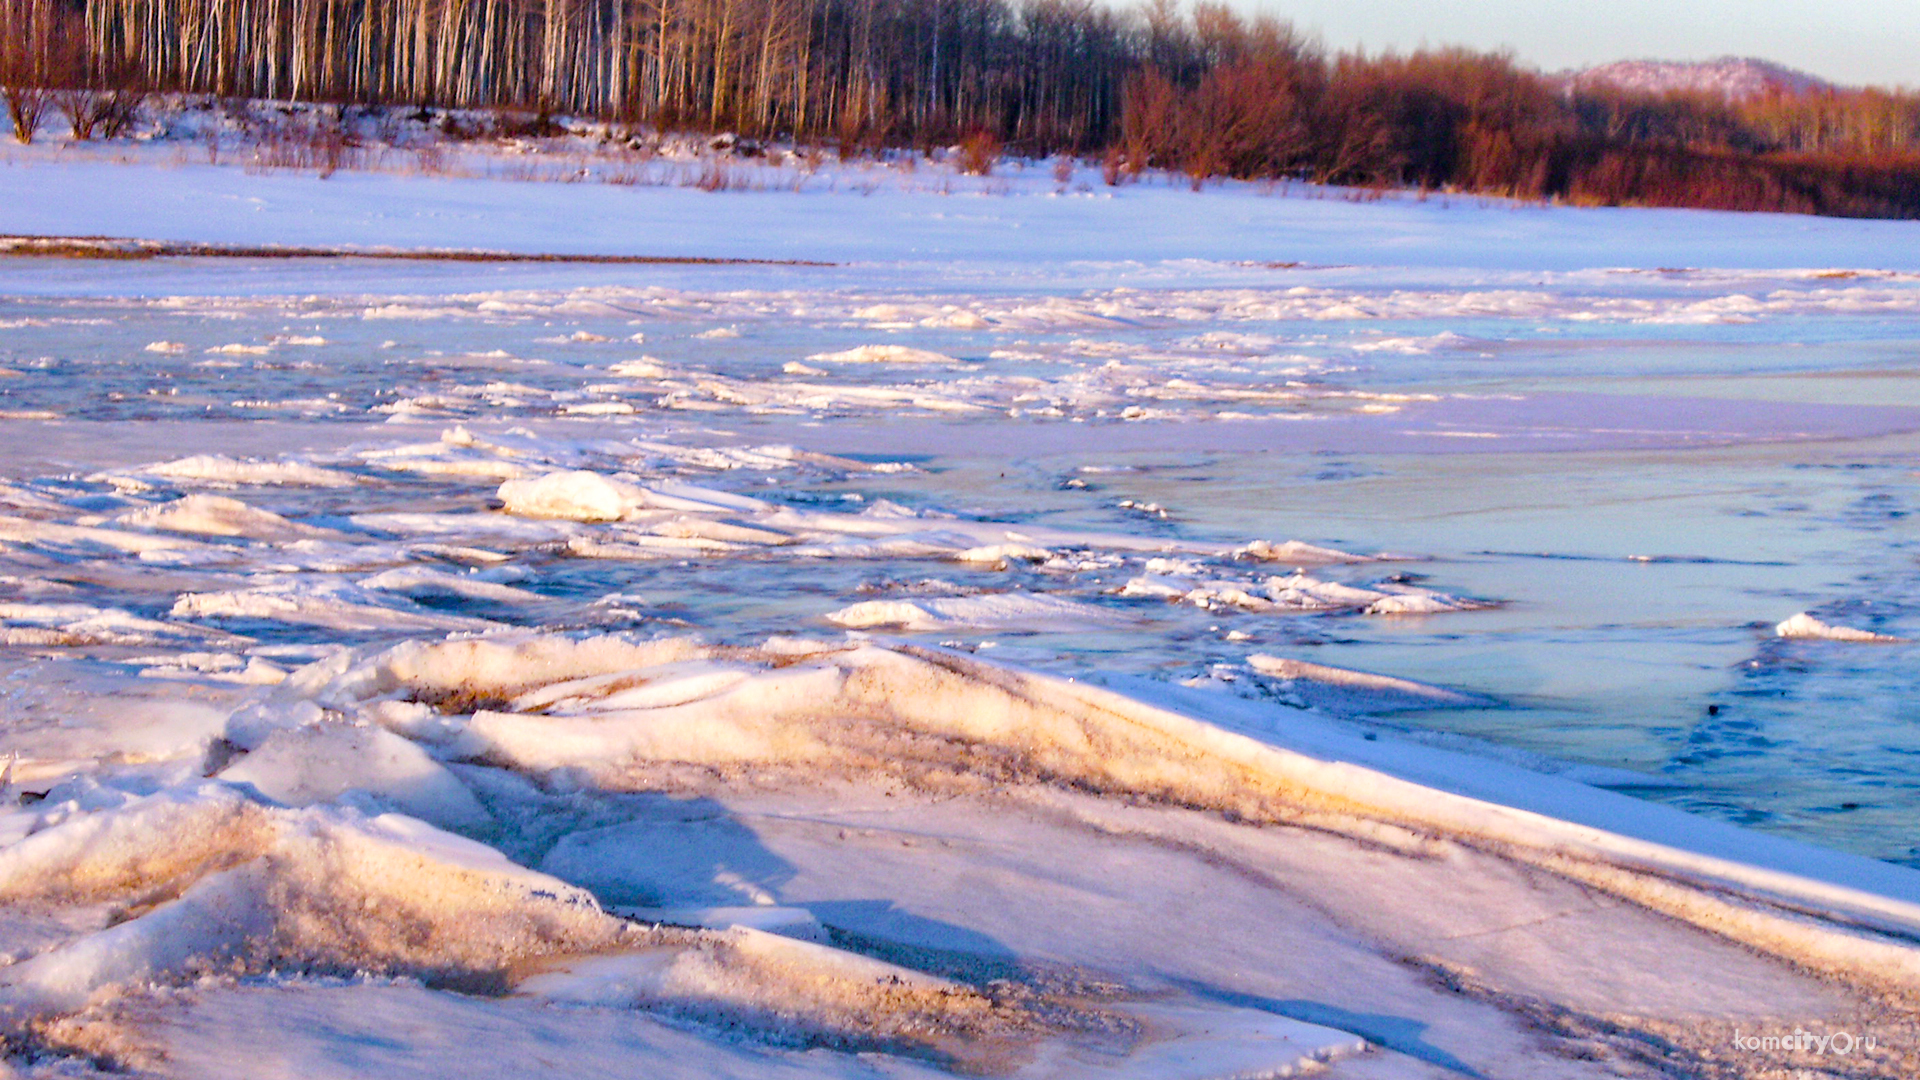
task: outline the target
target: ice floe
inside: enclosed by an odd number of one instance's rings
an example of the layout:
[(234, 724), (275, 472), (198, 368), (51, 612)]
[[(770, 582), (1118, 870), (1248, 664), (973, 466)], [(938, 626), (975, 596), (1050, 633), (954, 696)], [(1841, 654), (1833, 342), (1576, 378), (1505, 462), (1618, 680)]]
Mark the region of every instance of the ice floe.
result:
[(473, 631), (490, 629), (497, 625), (479, 618), (435, 612), (406, 602), (379, 588), (356, 585), (341, 580), (269, 575), (249, 587), (215, 592), (183, 593), (172, 603), (172, 618), (234, 622), (262, 621), (322, 626), (349, 633), (380, 632)]
[(1039, 594), (1003, 593), (961, 597), (902, 600), (865, 601), (829, 612), (822, 617), (830, 623), (854, 629), (893, 628), (909, 631), (934, 631), (964, 628), (1012, 630), (1031, 630), (1068, 627), (1095, 627), (1125, 623), (1126, 616), (1084, 603)]
[(853, 347), (844, 351), (814, 354), (807, 357), (808, 361), (826, 363), (862, 363), (949, 364), (957, 363), (954, 358), (933, 351), (894, 344), (871, 344)]
[(1193, 575), (1199, 568), (1187, 560), (1157, 558), (1146, 561), (1146, 573), (1128, 580), (1117, 592), (1123, 597), (1156, 597), (1206, 608), (1225, 608), (1259, 612), (1312, 612), (1357, 611), (1377, 615), (1415, 615), (1478, 610), (1493, 606), (1490, 602), (1445, 594), (1398, 582), (1382, 582), (1366, 588), (1313, 577), (1300, 570), (1286, 577), (1271, 576), (1262, 581), (1204, 580)]
[(232, 637), (215, 630), (139, 617), (120, 609), (103, 609), (84, 604), (61, 604), (0, 602), (0, 642), (13, 645), (133, 645), (217, 640)]
[(1904, 643), (1911, 639), (1827, 623), (1807, 612), (1800, 612), (1779, 623), (1775, 628), (1776, 635), (1783, 638), (1802, 638), (1865, 643)]
[(239, 459), (222, 455), (204, 454), (143, 466), (137, 474), (175, 481), (198, 481), (218, 486), (277, 485), (328, 488), (348, 487), (358, 482), (354, 476), (342, 471), (301, 462)]
[(121, 515), (114, 520), (121, 525), (197, 535), (246, 538), (269, 541), (279, 541), (336, 538), (340, 535), (333, 531), (291, 521), (277, 514), (250, 506), (241, 500), (195, 492), (172, 502), (158, 504)]
[(1407, 679), (1362, 672), (1299, 660), (1254, 653), (1248, 656), (1248, 664), (1254, 671), (1281, 681), (1283, 685), (1309, 684), (1316, 704), (1324, 704), (1328, 695), (1344, 700), (1339, 711), (1370, 712), (1401, 708), (1424, 708), (1489, 704), (1485, 698), (1442, 687)]

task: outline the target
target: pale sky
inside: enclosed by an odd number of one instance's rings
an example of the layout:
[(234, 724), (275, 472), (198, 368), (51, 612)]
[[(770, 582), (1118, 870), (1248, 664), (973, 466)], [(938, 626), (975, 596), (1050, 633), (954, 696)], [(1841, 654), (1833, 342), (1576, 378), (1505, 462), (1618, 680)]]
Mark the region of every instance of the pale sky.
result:
[(1909, 0), (1478, 0), (1236, 0), (1236, 7), (1287, 19), (1336, 50), (1362, 45), (1369, 50), (1455, 44), (1484, 49), (1511, 47), (1522, 62), (1550, 71), (1624, 59), (1702, 60), (1731, 55), (1769, 59), (1840, 83), (1920, 86), (1920, 2)]

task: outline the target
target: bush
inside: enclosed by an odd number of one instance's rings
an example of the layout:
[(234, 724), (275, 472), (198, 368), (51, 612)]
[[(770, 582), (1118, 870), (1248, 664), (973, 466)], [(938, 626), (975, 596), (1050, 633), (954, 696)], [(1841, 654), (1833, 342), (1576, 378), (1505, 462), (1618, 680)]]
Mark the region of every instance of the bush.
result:
[(104, 139), (115, 139), (127, 133), (134, 123), (146, 95), (137, 89), (96, 90), (71, 88), (53, 92), (52, 96), (59, 110), (68, 119), (73, 139), (80, 141), (90, 140), (97, 134)]
[(966, 136), (959, 145), (958, 166), (961, 172), (969, 175), (990, 176), (995, 163), (1001, 155), (1003, 147), (998, 137), (991, 132), (980, 130)]
[(31, 144), (44, 119), (46, 111), (51, 103), (51, 94), (45, 90), (28, 86), (8, 86), (0, 89), (0, 95), (4, 96), (14, 136), (21, 144)]

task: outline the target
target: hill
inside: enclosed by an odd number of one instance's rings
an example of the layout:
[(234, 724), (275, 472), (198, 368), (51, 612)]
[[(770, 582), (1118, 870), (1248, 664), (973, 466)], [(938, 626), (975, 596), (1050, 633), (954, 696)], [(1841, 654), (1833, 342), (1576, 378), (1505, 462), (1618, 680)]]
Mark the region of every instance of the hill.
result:
[(1726, 57), (1698, 62), (1648, 60), (1626, 60), (1591, 67), (1572, 73), (1569, 80), (1578, 90), (1601, 86), (1648, 93), (1701, 92), (1718, 94), (1728, 100), (1745, 100), (1777, 93), (1798, 95), (1833, 90), (1839, 88), (1827, 80), (1769, 61), (1754, 58)]

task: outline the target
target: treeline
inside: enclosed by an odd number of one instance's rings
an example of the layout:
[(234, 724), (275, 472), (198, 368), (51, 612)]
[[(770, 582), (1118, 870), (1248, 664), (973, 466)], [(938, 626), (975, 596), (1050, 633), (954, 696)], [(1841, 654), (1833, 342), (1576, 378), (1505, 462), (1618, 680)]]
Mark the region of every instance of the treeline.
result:
[(841, 150), (998, 140), (1023, 153), (1104, 153), (1114, 183), (1151, 166), (1181, 171), (1198, 182), (1222, 176), (1464, 191), (1577, 202), (1699, 206), (1873, 216), (1920, 216), (1920, 95), (1866, 89), (1729, 101), (1708, 95), (1655, 95), (1564, 84), (1498, 55), (1451, 49), (1380, 55), (1330, 54), (1280, 21), (1242, 18), (1222, 4), (1155, 0), (1126, 13), (1090, 0), (0, 0), (0, 81), (15, 122), (64, 91), (70, 116), (91, 101), (103, 131), (123, 124), (129, 97), (157, 89), (236, 97), (564, 112), (635, 124), (839, 142)]
[(1240, 20), (1224, 10), (1201, 8), (1185, 19), (1163, 2), (1146, 9), (1145, 62), (1124, 83), (1120, 147), (1126, 161), (1182, 170), (1193, 178), (1287, 176), (1348, 185), (1457, 190), (1587, 204), (1637, 204), (1895, 217), (1920, 217), (1920, 95), (1871, 90), (1769, 96), (1738, 102), (1707, 94), (1652, 94), (1568, 84), (1520, 67), (1509, 56), (1456, 49), (1423, 50), (1409, 55), (1327, 55), (1282, 22)]
[(7, 25), (0, 52), (0, 85), (72, 83), (274, 99), (528, 109), (600, 117), (667, 128), (730, 129), (746, 134), (830, 138), (861, 146), (932, 144), (982, 130), (1029, 148), (1087, 150), (1103, 145), (1116, 125), (1121, 84), (1133, 63), (1131, 20), (1090, 0), (835, 0), (0, 0)]

